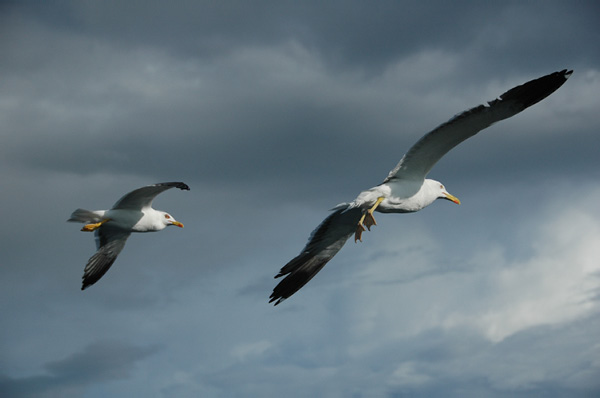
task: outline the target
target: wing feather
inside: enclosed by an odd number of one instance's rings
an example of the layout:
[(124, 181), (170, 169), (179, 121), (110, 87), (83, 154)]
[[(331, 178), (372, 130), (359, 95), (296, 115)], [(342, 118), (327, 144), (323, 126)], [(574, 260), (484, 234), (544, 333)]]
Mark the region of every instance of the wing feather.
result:
[(514, 88), (502, 94), (499, 98), (489, 102), (485, 105), (480, 105), (457, 115), (424, 136), (410, 148), (397, 165), (389, 174), (384, 183), (397, 179), (422, 181), (437, 162), (449, 151), (457, 145), (498, 121), (511, 117), (549, 96), (566, 82), (573, 72), (565, 69), (528, 82)]
[(82, 279), (82, 286), (81, 291), (97, 282), (108, 270), (112, 265), (124, 247), (130, 233), (124, 231), (116, 228), (112, 228), (108, 225), (104, 225), (96, 231), (96, 238), (98, 246), (98, 250), (88, 261), (85, 267)]
[(183, 190), (189, 190), (189, 186), (182, 182), (167, 182), (165, 183), (159, 183), (139, 188), (125, 195), (121, 198), (113, 205), (112, 209), (121, 209), (140, 210), (143, 208), (151, 206), (154, 199), (157, 195), (165, 191), (174, 187)]
[(350, 208), (343, 206), (335, 209), (312, 233), (307, 244), (300, 254), (285, 265), (274, 278), (285, 276), (274, 289), (269, 302), (276, 301), (275, 306), (292, 295), (314, 277), (339, 251), (344, 245), (347, 240), (355, 231), (362, 212), (361, 208)]

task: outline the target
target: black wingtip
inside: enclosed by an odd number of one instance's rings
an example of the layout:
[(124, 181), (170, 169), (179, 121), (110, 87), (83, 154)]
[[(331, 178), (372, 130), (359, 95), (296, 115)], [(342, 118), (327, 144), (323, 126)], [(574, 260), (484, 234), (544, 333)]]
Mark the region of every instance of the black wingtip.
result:
[(501, 95), (500, 98), (504, 101), (515, 101), (522, 104), (524, 109), (529, 107), (539, 102), (554, 92), (563, 85), (572, 74), (573, 70), (564, 69), (530, 81), (514, 88)]
[(189, 191), (190, 189), (188, 185), (182, 182), (167, 182), (163, 183), (158, 183), (153, 185), (160, 186), (165, 186), (174, 187), (183, 190), (187, 190)]
[[(280, 289), (276, 287), (271, 294), (269, 298), (269, 303), (271, 303), (275, 302), (273, 306), (276, 306), (286, 299), (288, 297), (284, 297), (284, 295), (278, 290)], [(283, 276), (283, 274), (279, 274), (274, 277), (277, 278), (281, 276)]]
[(106, 271), (99, 274), (101, 275), (96, 275), (94, 276), (87, 273), (84, 273), (84, 275), (82, 275), (82, 282), (81, 291), (83, 291), (87, 289), (91, 286), (95, 284), (104, 274)]
[(270, 297), (269, 303), (273, 303), (275, 300), (274, 306), (276, 306), (282, 302), (286, 300), (286, 298), (280, 296), (276, 296), (274, 292)]

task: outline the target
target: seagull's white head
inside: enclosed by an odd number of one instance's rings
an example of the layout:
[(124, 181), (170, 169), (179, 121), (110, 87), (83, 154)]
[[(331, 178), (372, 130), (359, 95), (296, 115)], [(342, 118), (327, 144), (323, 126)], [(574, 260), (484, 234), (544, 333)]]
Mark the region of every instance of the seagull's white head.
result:
[(436, 195), (436, 199), (445, 199), (453, 202), (457, 204), (461, 203), (459, 199), (448, 192), (443, 184), (438, 181), (428, 179), (427, 182), (430, 190)]
[(183, 228), (184, 226), (183, 224), (177, 221), (169, 214), (165, 212), (160, 212), (162, 216), (162, 222), (164, 223), (165, 227), (171, 225), (177, 226), (178, 227)]

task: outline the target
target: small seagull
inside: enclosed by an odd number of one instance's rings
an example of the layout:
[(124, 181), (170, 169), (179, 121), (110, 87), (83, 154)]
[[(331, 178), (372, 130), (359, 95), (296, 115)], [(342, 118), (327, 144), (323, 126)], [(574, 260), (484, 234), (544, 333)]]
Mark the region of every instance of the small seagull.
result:
[(97, 251), (88, 261), (85, 267), (81, 289), (83, 290), (97, 282), (110, 268), (124, 247), (127, 240), (132, 232), (150, 232), (159, 231), (171, 225), (183, 228), (183, 224), (177, 221), (168, 213), (156, 210), (151, 207), (154, 198), (159, 194), (174, 187), (183, 190), (190, 190), (189, 186), (182, 182), (168, 182), (146, 186), (135, 190), (125, 195), (116, 202), (110, 210), (101, 210), (91, 211), (80, 208), (74, 211), (68, 221), (86, 223), (80, 231), (95, 232)]
[(533, 80), (509, 90), (496, 99), (463, 112), (459, 114), (425, 135), (413, 145), (381, 184), (360, 193), (356, 199), (350, 203), (342, 203), (335, 207), (332, 212), (312, 233), (308, 242), (300, 254), (287, 263), (274, 278), (285, 277), (273, 290), (269, 302), (275, 301), (275, 306), (290, 297), (314, 277), (337, 253), (353, 234), (356, 241), (362, 241), (362, 233), (376, 224), (373, 212), (390, 213), (405, 213), (418, 211), (433, 203), (437, 199), (445, 199), (460, 205), (459, 199), (449, 193), (441, 182), (425, 178), (434, 165), (449, 151), (457, 145), (498, 121), (511, 117), (542, 100), (562, 86), (574, 71), (565, 69)]

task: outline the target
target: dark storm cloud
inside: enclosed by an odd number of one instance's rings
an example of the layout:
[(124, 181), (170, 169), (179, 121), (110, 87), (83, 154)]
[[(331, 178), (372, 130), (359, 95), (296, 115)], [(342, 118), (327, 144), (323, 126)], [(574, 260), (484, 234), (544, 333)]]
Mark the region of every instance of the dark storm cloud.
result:
[[(584, 59), (571, 56), (589, 37), (590, 14), (577, 7), (559, 6), (542, 8), (516, 3), (423, 6), (382, 1), (375, 6), (363, 2), (319, 5), (292, 2), (226, 3), (192, 3), (148, 5), (142, 2), (62, 2), (44, 5), (14, 3), (5, 17), (10, 40), (5, 39), (8, 63), (2, 68), (9, 90), (20, 95), (7, 104), (12, 110), (6, 127), (16, 138), (4, 144), (5, 155), (15, 162), (30, 163), (40, 169), (77, 170), (81, 173), (127, 171), (149, 175), (182, 173), (189, 179), (201, 170), (218, 181), (237, 178), (239, 171), (252, 167), (254, 173), (245, 173), (245, 179), (280, 183), (283, 175), (302, 184), (302, 174), (295, 165), (303, 163), (306, 171), (317, 172), (330, 182), (343, 170), (353, 167), (361, 181), (379, 182), (418, 137), (460, 111), (492, 98), (467, 92), (484, 91), (483, 80), (494, 74), (502, 81), (512, 76), (517, 65), (521, 72), (515, 84), (564, 67), (576, 67)], [(420, 98), (437, 88), (451, 96), (466, 99), (455, 107), (432, 111), (418, 129), (406, 128), (403, 115), (428, 104)], [(395, 98), (391, 92), (373, 96), (363, 90), (389, 86), (390, 68), (405, 57), (416, 58), (413, 65), (405, 65), (404, 84), (414, 84), (414, 90), (398, 89)], [(455, 65), (442, 65), (452, 75), (434, 77), (422, 83), (409, 83), (423, 67), (433, 68), (436, 60), (420, 62), (418, 53), (442, 51), (438, 63), (454, 60)], [(285, 69), (303, 62), (295, 74), (307, 74), (305, 87), (294, 82), (294, 73)], [(331, 162), (328, 156), (333, 151), (358, 160), (354, 163)], [(527, 63), (495, 55), (528, 53)], [(545, 20), (559, 20), (570, 28), (547, 28)], [(549, 59), (555, 52), (548, 45), (563, 48), (559, 58)], [(149, 162), (145, 161), (175, 157), (179, 162)], [(38, 16), (33, 20), (22, 17), (28, 12)], [(511, 87), (505, 83), (494, 96)], [(395, 102), (401, 102), (396, 110), (387, 109)]]
[[(595, 2), (580, 2), (573, 4), (558, 2), (540, 4), (519, 2), (483, 3), (469, 1), (428, 3), (383, 1), (374, 4), (360, 1), (304, 2), (287, 1), (229, 2), (198, 2), (178, 1), (167, 3), (149, 3), (141, 1), (76, 2), (67, 1), (43, 5), (33, 2), (17, 6), (38, 15), (39, 19), (62, 30), (122, 43), (129, 46), (149, 45), (161, 47), (190, 56), (210, 56), (242, 46), (273, 45), (290, 40), (296, 40), (318, 51), (321, 57), (342, 68), (350, 65), (380, 68), (381, 66), (424, 47), (434, 51), (439, 48), (467, 55), (464, 65), (479, 70), (481, 61), (509, 67), (509, 59), (498, 55), (508, 52), (528, 58), (531, 68), (548, 63), (552, 48), (563, 47), (573, 61), (599, 59), (597, 54), (582, 53), (583, 40), (593, 40), (588, 33), (595, 26), (594, 11), (599, 10)], [(547, 26), (550, 19), (554, 26)]]

